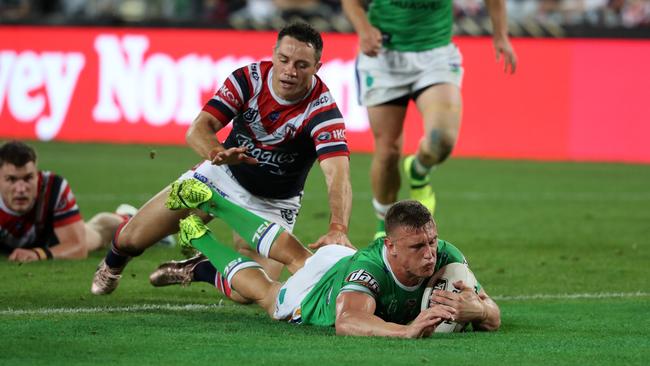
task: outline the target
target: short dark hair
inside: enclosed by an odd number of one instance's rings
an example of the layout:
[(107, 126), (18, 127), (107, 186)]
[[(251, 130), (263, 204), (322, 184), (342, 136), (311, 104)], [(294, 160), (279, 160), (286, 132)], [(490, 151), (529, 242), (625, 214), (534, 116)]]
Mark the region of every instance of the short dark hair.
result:
[(390, 235), (397, 227), (406, 227), (414, 229), (418, 229), (423, 227), (427, 224), (431, 222), (435, 225), (431, 214), (426, 207), (419, 202), (414, 200), (404, 200), (393, 204), (385, 216), (385, 228), (388, 235)]
[(323, 47), (323, 41), (320, 33), (307, 23), (303, 22), (295, 22), (283, 27), (278, 34), (276, 47), (284, 36), (289, 36), (298, 40), (299, 41), (309, 44), (314, 48), (316, 61), (318, 62), (321, 58)]
[(8, 163), (18, 167), (24, 166), (30, 162), (36, 162), (37, 157), (34, 149), (21, 141), (13, 140), (5, 143), (0, 147), (0, 166)]

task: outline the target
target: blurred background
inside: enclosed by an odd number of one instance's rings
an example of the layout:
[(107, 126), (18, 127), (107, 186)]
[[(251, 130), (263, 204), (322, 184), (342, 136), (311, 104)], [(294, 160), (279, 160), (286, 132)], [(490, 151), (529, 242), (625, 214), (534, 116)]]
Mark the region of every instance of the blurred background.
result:
[[(351, 32), (351, 26), (342, 14), (340, 2), (332, 0), (160, 0), (0, 0), (0, 19), (1, 23), (26, 24), (78, 25), (113, 25), (226, 28), (243, 29), (276, 29), (286, 22), (298, 18), (304, 19), (322, 31)], [(650, 0), (507, 0), (511, 35), (516, 36), (543, 37), (647, 37), (650, 24)], [(490, 28), (484, 1), (480, 0), (454, 0), (457, 35), (483, 35), (489, 33)]]

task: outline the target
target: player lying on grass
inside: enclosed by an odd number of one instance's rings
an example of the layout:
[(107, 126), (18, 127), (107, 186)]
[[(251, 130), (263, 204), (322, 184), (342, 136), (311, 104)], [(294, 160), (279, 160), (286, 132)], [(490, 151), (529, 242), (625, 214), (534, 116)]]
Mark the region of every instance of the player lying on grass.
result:
[(24, 262), (52, 259), (85, 259), (89, 252), (109, 245), (117, 228), (128, 219), (122, 213), (104, 212), (95, 215), (87, 223), (83, 222), (75, 197), (66, 179), (51, 172), (38, 170), (36, 152), (29, 146), (19, 141), (8, 141), (0, 147), (0, 252), (11, 261)]
[[(260, 255), (273, 258), (286, 265), (292, 275), (284, 284), (270, 279), (260, 265), (218, 241), (198, 216), (192, 215), (180, 221), (180, 240), (183, 245), (190, 245), (204, 253), (218, 270), (215, 276), (204, 280), (212, 283), (227, 296), (237, 301), (252, 301), (263, 307), (272, 318), (300, 323), (327, 326), (335, 325), (338, 335), (385, 336), (410, 338), (427, 337), (441, 321), (471, 322), (476, 330), (496, 330), (500, 325), (500, 310), (482, 288), (478, 293), (461, 283), (455, 283), (462, 290), (458, 293), (435, 290), (432, 299), (434, 304), (422, 311), (419, 306), (427, 280), (440, 268), (450, 263), (466, 263), (463, 254), (450, 243), (438, 239), (436, 225), (426, 207), (415, 201), (403, 201), (396, 204), (389, 210), (386, 219), (387, 236), (376, 240), (367, 248), (359, 251), (340, 245), (328, 245), (320, 248), (313, 254), (292, 235), (276, 224), (265, 220), (225, 199), (197, 179), (174, 182), (166, 206), (172, 209), (196, 208), (225, 221)], [(201, 263), (188, 263), (187, 273), (192, 276), (201, 276)]]

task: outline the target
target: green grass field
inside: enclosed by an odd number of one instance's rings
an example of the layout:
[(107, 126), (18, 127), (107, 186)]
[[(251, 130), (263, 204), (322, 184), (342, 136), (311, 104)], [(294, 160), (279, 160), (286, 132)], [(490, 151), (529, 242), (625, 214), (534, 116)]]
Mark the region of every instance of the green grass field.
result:
[[(423, 340), (335, 337), (334, 329), (293, 325), (270, 321), (257, 307), (234, 305), (205, 284), (159, 289), (148, 285), (148, 275), (161, 261), (182, 257), (178, 249), (155, 247), (130, 263), (119, 288), (111, 296), (95, 297), (89, 291), (92, 274), (103, 253), (93, 253), (87, 261), (43, 262), (19, 265), (0, 259), (0, 365), (92, 365), (127, 364), (148, 365), (193, 364), (307, 365), (431, 365), (472, 364), (485, 365), (650, 365), (650, 166), (641, 165), (452, 159), (433, 174), (438, 200), (437, 218), (440, 236), (462, 248), (480, 282), (501, 306), (503, 327), (496, 333), (470, 333), (436, 336)], [(40, 167), (64, 175), (70, 181), (85, 219), (100, 211), (112, 210), (123, 201), (139, 206), (198, 160), (188, 148), (176, 147), (47, 143), (33, 143), (40, 155)], [(367, 171), (370, 159), (366, 154), (351, 156), (354, 200), (350, 239), (359, 246), (364, 246), (372, 236), (374, 225)], [(310, 178), (295, 233), (305, 244), (316, 239), (327, 229), (326, 191), (320, 169), (314, 169)], [(212, 225), (218, 236), (226, 238), (230, 235), (221, 224)]]

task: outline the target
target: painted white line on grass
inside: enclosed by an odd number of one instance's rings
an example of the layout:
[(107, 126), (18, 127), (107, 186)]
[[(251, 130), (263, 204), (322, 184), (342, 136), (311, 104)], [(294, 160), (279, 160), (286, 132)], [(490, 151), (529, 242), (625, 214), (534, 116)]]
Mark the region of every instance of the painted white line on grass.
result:
[(517, 300), (521, 301), (543, 299), (592, 299), (615, 298), (622, 298), (645, 297), (650, 296), (650, 293), (639, 291), (635, 292), (607, 293), (593, 293), (571, 294), (541, 294), (521, 295), (499, 296), (493, 296), (493, 299), (498, 300)]
[[(148, 311), (180, 311), (199, 312), (219, 308), (225, 306), (223, 300), (220, 300), (218, 304), (188, 304), (184, 305), (162, 304), (144, 304), (120, 307), (102, 307), (80, 308), (51, 308), (29, 309), (15, 309), (9, 308), (4, 310), (0, 310), (0, 316), (64, 314), (82, 314), (105, 313), (124, 313)], [(571, 294), (543, 294), (523, 295), (501, 296), (494, 296), (493, 299), (498, 300), (522, 301), (544, 299), (589, 299), (622, 298), (649, 297), (650, 293), (639, 291), (636, 292), (618, 293), (593, 293)]]
[(51, 308), (29, 309), (10, 309), (0, 310), (0, 315), (37, 315), (60, 314), (98, 313), (123, 313), (149, 311), (204, 311), (217, 308), (224, 306), (221, 299), (218, 304), (204, 305), (206, 304), (189, 304), (183, 305), (161, 304), (146, 304), (118, 307), (103, 307), (81, 308)]

